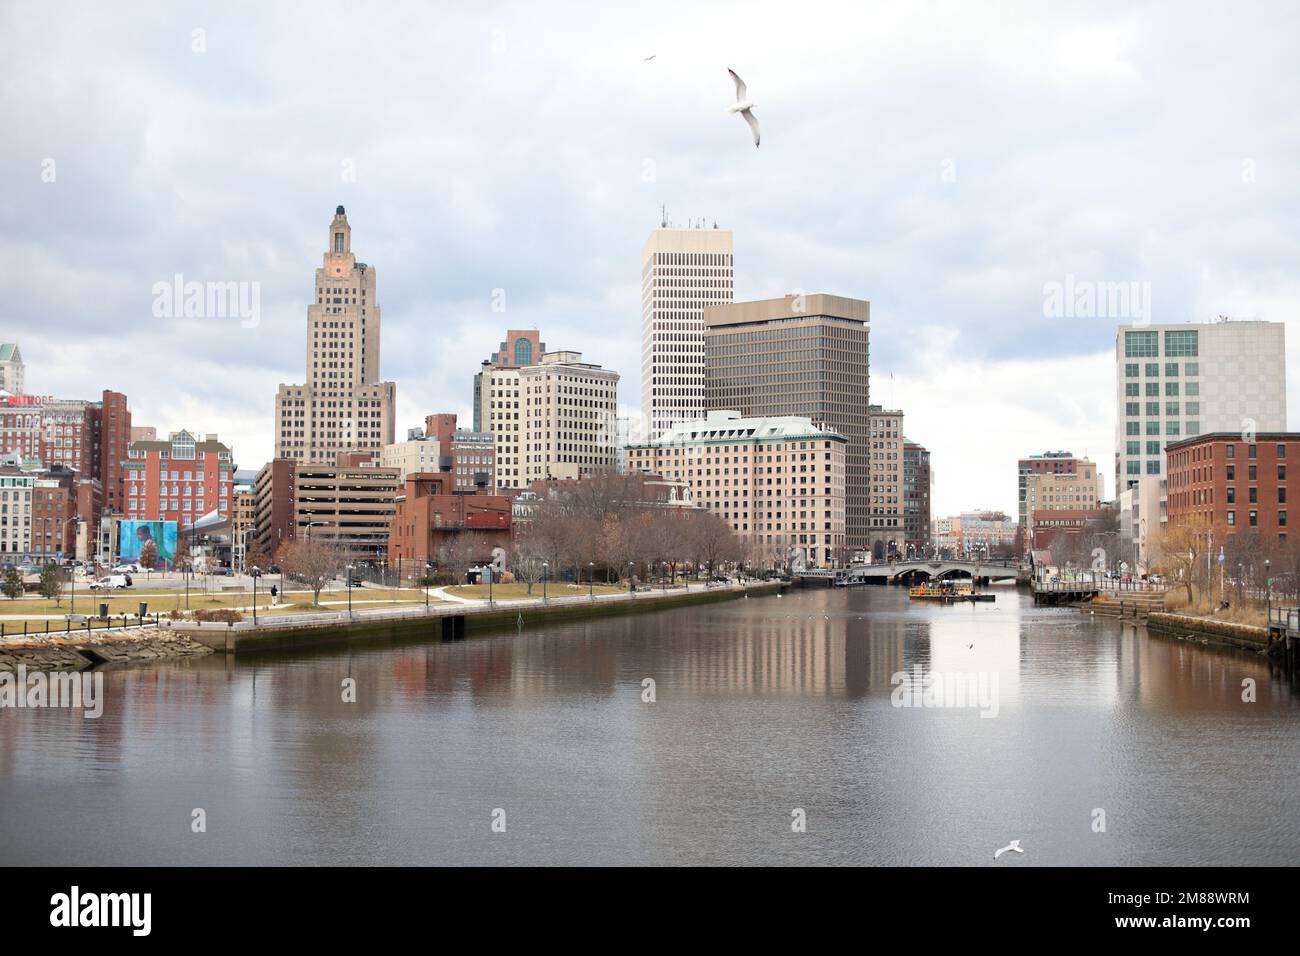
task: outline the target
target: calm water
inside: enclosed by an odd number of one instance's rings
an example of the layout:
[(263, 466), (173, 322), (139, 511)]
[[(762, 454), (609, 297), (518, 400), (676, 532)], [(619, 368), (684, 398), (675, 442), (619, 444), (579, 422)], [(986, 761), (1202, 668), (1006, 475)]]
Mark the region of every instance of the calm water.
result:
[[(229, 661), (222, 658), (106, 673), (107, 709), (98, 721), (67, 711), (0, 710), (0, 864), (203, 864), (714, 863), (990, 864), (994, 850), (1017, 838), (1028, 851), (995, 864), (1300, 864), (1300, 700), (1257, 656), (1147, 637), (1139, 628), (1066, 610), (1035, 610), (1019, 593), (1001, 589), (996, 605), (912, 607), (901, 589), (811, 591), (465, 641)], [(984, 719), (977, 708), (902, 708), (891, 705), (892, 674), (919, 666), (923, 673), (981, 672), (998, 678), (998, 716)], [(357, 703), (341, 702), (341, 681), (351, 675), (357, 682)], [(791, 833), (792, 808), (806, 810), (807, 833)], [(206, 810), (207, 833), (191, 833), (191, 810)], [(1257, 703), (1241, 702), (1241, 681), (1257, 681)], [(1106, 811), (1106, 833), (1091, 831), (1094, 807)], [(646, 677), (656, 681), (656, 702), (641, 702)], [(505, 810), (506, 833), (490, 829), (496, 808)]]

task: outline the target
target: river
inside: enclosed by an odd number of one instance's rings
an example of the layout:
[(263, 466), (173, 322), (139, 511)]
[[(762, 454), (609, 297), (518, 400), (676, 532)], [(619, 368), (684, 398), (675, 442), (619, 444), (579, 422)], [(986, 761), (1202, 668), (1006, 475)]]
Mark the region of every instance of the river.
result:
[[(1300, 864), (1300, 697), (1257, 655), (1147, 636), (1143, 628), (1066, 609), (1035, 609), (1026, 594), (1001, 588), (994, 604), (911, 605), (903, 589), (810, 590), (468, 639), (227, 659), (222, 657), (105, 672), (105, 712), (96, 720), (70, 710), (0, 710), (0, 864), (980, 864), (999, 865)], [(972, 690), (966, 706), (924, 706), (924, 685)], [(1015, 839), (1025, 853), (992, 856)], [(1254, 702), (1242, 701), (1244, 679), (1254, 680)], [(355, 681), (355, 702), (344, 702), (346, 678)]]

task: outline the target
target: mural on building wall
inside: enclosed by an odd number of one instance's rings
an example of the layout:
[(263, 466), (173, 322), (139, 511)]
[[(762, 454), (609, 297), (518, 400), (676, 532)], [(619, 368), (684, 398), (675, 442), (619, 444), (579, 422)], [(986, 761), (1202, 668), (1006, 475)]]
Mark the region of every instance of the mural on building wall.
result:
[(156, 570), (165, 570), (173, 567), (177, 541), (177, 521), (146, 521), (124, 520), (119, 523), (119, 560), (126, 562), (137, 562), (147, 569)]

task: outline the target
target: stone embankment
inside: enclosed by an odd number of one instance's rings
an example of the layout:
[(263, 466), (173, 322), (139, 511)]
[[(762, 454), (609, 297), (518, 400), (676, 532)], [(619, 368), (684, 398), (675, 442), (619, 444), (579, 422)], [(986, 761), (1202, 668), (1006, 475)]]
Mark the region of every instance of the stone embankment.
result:
[(0, 672), (15, 672), (20, 664), (31, 670), (78, 670), (102, 664), (124, 665), (144, 663), (154, 664), (174, 660), (187, 659), (212, 653), (211, 649), (184, 637), (172, 636), (168, 637), (128, 635), (117, 639), (92, 643), (63, 642), (12, 644), (0, 645)]

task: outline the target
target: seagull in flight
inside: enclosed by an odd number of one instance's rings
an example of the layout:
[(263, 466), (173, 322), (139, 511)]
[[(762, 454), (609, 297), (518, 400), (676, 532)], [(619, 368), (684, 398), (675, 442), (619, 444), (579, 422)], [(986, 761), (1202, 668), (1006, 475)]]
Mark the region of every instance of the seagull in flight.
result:
[(652, 55), (645, 58), (644, 58), (643, 62), (648, 62), (653, 60), (658, 55)]
[(995, 860), (999, 858), (1004, 852), (1012, 851), (1023, 854), (1024, 850), (1020, 845), (1020, 840), (1012, 840), (1008, 846), (1002, 848), (995, 852)]
[(740, 114), (751, 128), (756, 148), (760, 145), (760, 133), (758, 121), (752, 112), (753, 103), (747, 97), (747, 88), (745, 83), (734, 71), (729, 69), (728, 72), (734, 81), (736, 89), (736, 102), (728, 108), (728, 112)]

